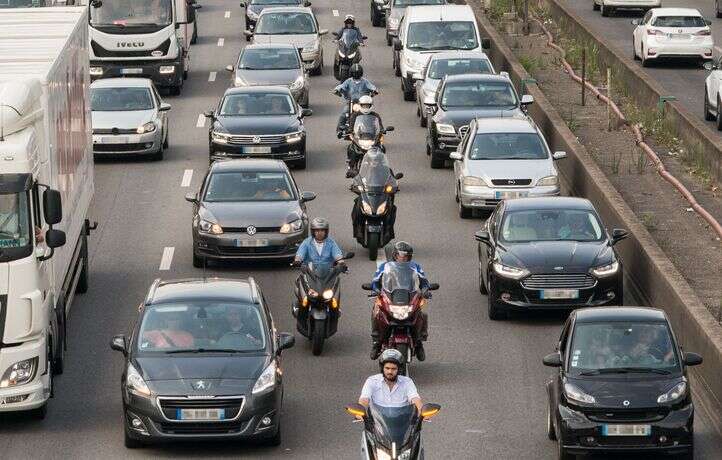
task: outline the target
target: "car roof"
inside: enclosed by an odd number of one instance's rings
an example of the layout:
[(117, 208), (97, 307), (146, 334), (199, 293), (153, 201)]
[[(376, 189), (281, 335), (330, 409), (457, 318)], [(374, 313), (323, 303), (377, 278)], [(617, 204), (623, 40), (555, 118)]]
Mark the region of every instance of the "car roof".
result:
[(441, 21), (461, 21), (474, 22), (475, 18), (473, 11), (469, 5), (460, 5), (449, 4), (445, 5), (425, 5), (411, 6), (407, 7), (404, 20), (407, 24), (414, 22)]
[(500, 75), (486, 74), (474, 73), (472, 74), (465, 74), (449, 75), (445, 77), (445, 81), (449, 83), (454, 82), (469, 82), (480, 81), (503, 82), (510, 84), (512, 84), (508, 77)]
[(484, 52), (480, 51), (466, 50), (457, 50), (455, 51), (445, 51), (437, 53), (432, 54), (430, 60), (452, 59), (467, 58), (476, 58), (489, 60), (488, 55)]
[(156, 280), (152, 286), (145, 303), (147, 305), (198, 300), (221, 300), (254, 303), (258, 303), (259, 299), (255, 281), (251, 278), (245, 279), (201, 278), (190, 278), (164, 281)]
[(225, 91), (224, 96), (232, 94), (255, 93), (272, 93), (285, 94), (290, 95), (290, 91), (288, 87), (278, 86), (270, 86), (253, 86), (235, 87), (229, 88)]
[(692, 8), (654, 8), (651, 10), (653, 13), (653, 17), (662, 16), (702, 16), (699, 10)]
[(284, 6), (280, 7), (276, 7), (263, 9), (259, 15), (262, 15), (270, 13), (282, 13), (286, 12), (295, 13), (307, 13), (313, 15), (313, 11), (309, 7), (293, 6)]
[(245, 158), (243, 159), (223, 159), (215, 161), (213, 163), (210, 167), (210, 172), (244, 172), (265, 171), (284, 172), (288, 171), (288, 168), (282, 160), (254, 158)]
[(242, 52), (249, 49), (272, 49), (279, 48), (296, 49), (296, 47), (289, 43), (264, 43), (262, 44), (249, 44), (244, 47), (241, 51)]
[(93, 88), (110, 88), (133, 87), (144, 87), (148, 88), (152, 87), (152, 81), (146, 78), (128, 77), (119, 77), (115, 78), (109, 78), (99, 79), (93, 82), (90, 87)]
[(504, 201), (505, 205), (505, 211), (534, 210), (573, 209), (586, 210), (594, 210), (592, 203), (588, 200), (583, 198), (558, 196), (556, 197), (548, 197), (518, 198)]
[(477, 133), (537, 133), (537, 129), (536, 126), (531, 119), (526, 116), (522, 115), (521, 116), (505, 117), (492, 117), (486, 118), (484, 117), (476, 119)]
[(667, 322), (666, 316), (663, 310), (655, 308), (641, 307), (597, 307), (593, 308), (586, 308), (575, 310), (574, 313), (576, 322), (593, 322), (614, 321)]

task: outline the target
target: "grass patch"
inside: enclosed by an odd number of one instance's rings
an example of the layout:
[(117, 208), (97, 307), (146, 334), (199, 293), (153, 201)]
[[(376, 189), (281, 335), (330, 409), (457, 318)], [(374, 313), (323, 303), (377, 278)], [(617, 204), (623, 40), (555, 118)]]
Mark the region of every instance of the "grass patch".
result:
[(645, 212), (640, 214), (640, 219), (645, 227), (649, 230), (653, 230), (657, 228), (657, 222), (654, 213), (649, 212)]
[(530, 56), (522, 55), (518, 57), (519, 61), (524, 68), (529, 74), (533, 76), (536, 70), (545, 68), (545, 64), (541, 58), (534, 56)]

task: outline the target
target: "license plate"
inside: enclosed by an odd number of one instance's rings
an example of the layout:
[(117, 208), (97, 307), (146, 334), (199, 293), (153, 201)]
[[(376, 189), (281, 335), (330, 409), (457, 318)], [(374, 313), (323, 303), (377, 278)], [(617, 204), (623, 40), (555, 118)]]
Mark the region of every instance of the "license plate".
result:
[(379, 226), (369, 225), (367, 228), (368, 232), (371, 233), (377, 233), (381, 231), (381, 226)]
[(602, 434), (605, 436), (649, 436), (651, 433), (651, 425), (644, 425), (622, 424), (612, 425), (606, 424), (602, 426)]
[(691, 37), (691, 35), (689, 34), (668, 34), (668, 38), (676, 40), (689, 40)]
[(225, 415), (225, 409), (179, 409), (177, 411), (177, 417), (179, 420), (198, 421), (208, 421), (223, 420)]
[(244, 153), (253, 154), (260, 154), (271, 153), (271, 147), (267, 146), (249, 146), (242, 148), (244, 149)]
[(513, 191), (496, 191), (495, 194), (495, 198), (498, 199), (512, 199), (517, 198), (526, 197), (528, 193), (527, 192)]
[(541, 299), (577, 299), (579, 296), (579, 291), (570, 289), (546, 289), (541, 291), (540, 296)]
[(105, 144), (124, 144), (128, 143), (128, 138), (125, 136), (107, 136), (109, 137), (104, 137), (100, 138), (100, 142), (98, 143)]
[(133, 75), (142, 74), (143, 70), (142, 68), (125, 68), (121, 69), (121, 74), (128, 75)]
[(259, 247), (268, 246), (268, 239), (239, 239), (235, 241), (237, 247)]

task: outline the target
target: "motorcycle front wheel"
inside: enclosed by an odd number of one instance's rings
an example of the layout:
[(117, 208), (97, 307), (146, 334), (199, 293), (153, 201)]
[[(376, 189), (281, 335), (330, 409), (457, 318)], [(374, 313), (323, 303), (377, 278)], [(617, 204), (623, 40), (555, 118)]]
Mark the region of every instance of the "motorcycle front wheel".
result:
[(369, 233), (368, 237), (368, 241), (369, 259), (373, 261), (377, 260), (379, 246), (380, 246), (380, 233)]
[(402, 365), (399, 370), (399, 375), (408, 376), (408, 370), (409, 364), (408, 360), (409, 354), (409, 348), (407, 344), (396, 344), (395, 348), (404, 356), (404, 361)]
[(321, 354), (323, 348), (325, 337), (325, 320), (316, 319), (314, 320), (312, 336), (312, 351), (313, 355), (317, 356)]

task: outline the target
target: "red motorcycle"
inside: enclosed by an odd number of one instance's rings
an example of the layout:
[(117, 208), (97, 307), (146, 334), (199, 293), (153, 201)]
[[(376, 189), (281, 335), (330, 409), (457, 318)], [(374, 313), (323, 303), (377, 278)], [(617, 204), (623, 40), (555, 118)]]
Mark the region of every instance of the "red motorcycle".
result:
[[(381, 351), (392, 348), (396, 349), (406, 358), (399, 372), (403, 375), (407, 375), (409, 365), (415, 355), (415, 342), (426, 334), (427, 319), (423, 309), (431, 296), (428, 291), (439, 289), (438, 283), (430, 283), (427, 289), (421, 289), (421, 280), (417, 272), (406, 262), (388, 262), (381, 279), (381, 291), (370, 295), (374, 300), (373, 314), (374, 330), (378, 332), (382, 347)], [(365, 290), (372, 290), (372, 285), (368, 283), (361, 286)]]

